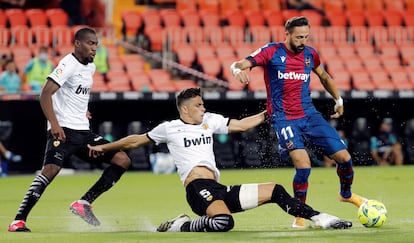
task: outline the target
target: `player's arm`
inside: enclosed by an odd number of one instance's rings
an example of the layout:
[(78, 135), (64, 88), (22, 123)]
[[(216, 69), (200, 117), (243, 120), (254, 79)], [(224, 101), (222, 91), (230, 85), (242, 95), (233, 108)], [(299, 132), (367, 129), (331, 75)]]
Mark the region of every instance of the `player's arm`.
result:
[(238, 80), (242, 83), (248, 83), (249, 81), (249, 77), (245, 71), (244, 70), (252, 67), (252, 66), (251, 62), (246, 59), (242, 59), (242, 60), (232, 63), (230, 67), (232, 75)]
[(60, 126), (55, 115), (53, 107), (52, 96), (60, 87), (57, 83), (50, 79), (48, 79), (40, 95), (40, 104), (43, 112), (47, 120), (50, 122), (51, 126), (51, 132), (52, 136), (56, 139), (63, 140), (63, 142), (66, 138), (65, 134), (63, 130)]
[(99, 145), (94, 146), (88, 145), (88, 147), (90, 150), (89, 154), (91, 155), (95, 153), (93, 152), (103, 153), (107, 151), (114, 150), (128, 150), (141, 147), (142, 146), (151, 142), (151, 141), (147, 135), (148, 134), (133, 134), (135, 135), (130, 135), (113, 142), (105, 144)]
[(343, 115), (344, 111), (343, 100), (341, 97), (337, 88), (334, 81), (330, 75), (323, 69), (319, 66), (313, 70), (316, 73), (325, 89), (334, 99), (335, 103), (335, 107), (334, 108), (335, 114), (331, 115), (331, 118), (337, 118)]
[(265, 121), (267, 116), (266, 111), (263, 111), (259, 113), (258, 114), (243, 118), (244, 119), (231, 119), (228, 126), (228, 131), (229, 133), (236, 132), (241, 132), (246, 131), (264, 122)]

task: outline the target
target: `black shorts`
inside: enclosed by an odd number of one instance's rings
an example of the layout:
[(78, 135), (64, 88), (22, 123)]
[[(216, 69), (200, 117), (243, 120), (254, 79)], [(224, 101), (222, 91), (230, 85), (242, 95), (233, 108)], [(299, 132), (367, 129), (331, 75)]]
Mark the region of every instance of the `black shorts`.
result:
[(88, 130), (75, 130), (67, 128), (63, 128), (66, 136), (66, 141), (64, 142), (54, 139), (50, 131), (47, 132), (47, 141), (45, 154), (44, 159), (44, 164), (55, 164), (61, 167), (66, 164), (69, 159), (72, 155), (75, 155), (84, 161), (88, 162), (92, 164), (96, 164), (109, 163), (113, 157), (118, 152), (117, 150), (105, 152), (105, 154), (96, 158), (89, 157), (89, 150), (86, 144), (94, 145), (98, 145), (108, 143), (110, 142), (106, 140), (101, 136), (96, 134)]
[(221, 184), (214, 180), (210, 179), (196, 179), (187, 185), (186, 190), (186, 195), (187, 201), (194, 213), (198, 214), (200, 216), (206, 215), (206, 211), (209, 205), (216, 200), (223, 200), (231, 212), (234, 213), (243, 211), (241, 208), (239, 199), (240, 185), (230, 186), (229, 187)]

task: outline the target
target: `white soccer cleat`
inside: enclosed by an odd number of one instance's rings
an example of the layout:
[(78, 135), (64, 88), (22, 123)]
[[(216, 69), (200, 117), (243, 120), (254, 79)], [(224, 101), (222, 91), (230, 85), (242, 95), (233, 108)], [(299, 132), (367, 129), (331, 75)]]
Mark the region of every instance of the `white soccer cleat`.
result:
[(325, 213), (321, 213), (319, 214), (314, 216), (310, 219), (315, 223), (315, 227), (320, 228), (318, 227), (325, 229), (346, 229), (352, 227), (352, 223), (351, 222), (340, 219), (337, 217)]
[(167, 221), (161, 224), (160, 225), (157, 229), (158, 232), (181, 232), (181, 226), (186, 222), (190, 221), (190, 217), (188, 215), (184, 214), (180, 214), (180, 215), (173, 219), (169, 221)]

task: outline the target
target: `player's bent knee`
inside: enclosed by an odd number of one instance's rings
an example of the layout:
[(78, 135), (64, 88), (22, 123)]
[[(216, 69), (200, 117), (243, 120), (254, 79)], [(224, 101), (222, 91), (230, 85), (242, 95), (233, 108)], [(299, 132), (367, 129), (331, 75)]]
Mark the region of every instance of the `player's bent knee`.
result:
[(229, 231), (234, 228), (234, 220), (232, 216), (232, 215), (223, 214), (219, 214), (212, 217), (213, 221), (212, 220), (212, 225), (209, 226), (211, 227), (208, 227), (207, 231), (214, 232), (225, 232)]
[(121, 151), (122, 152), (117, 152), (112, 159), (112, 163), (117, 165), (126, 169), (128, 169), (131, 163), (131, 161), (127, 154), (125, 152)]
[(258, 205), (258, 184), (242, 184), (240, 187), (239, 197), (240, 205), (243, 210), (247, 210), (252, 208), (256, 208)]

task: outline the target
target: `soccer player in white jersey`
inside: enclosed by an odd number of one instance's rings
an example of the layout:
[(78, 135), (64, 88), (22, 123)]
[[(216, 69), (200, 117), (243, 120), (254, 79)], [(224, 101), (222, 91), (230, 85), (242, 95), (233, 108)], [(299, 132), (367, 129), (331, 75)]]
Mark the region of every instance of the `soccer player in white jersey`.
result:
[(97, 226), (101, 224), (94, 215), (91, 209), (92, 202), (115, 184), (130, 165), (130, 160), (126, 153), (121, 151), (113, 151), (98, 158), (92, 158), (88, 156), (87, 144), (101, 144), (109, 142), (90, 130), (89, 120), (91, 116), (88, 110), (88, 105), (95, 67), (93, 60), (97, 51), (98, 39), (94, 30), (89, 28), (82, 28), (75, 33), (74, 40), (74, 52), (63, 57), (57, 66), (48, 77), (40, 96), (40, 103), (47, 121), (47, 138), (46, 151), (44, 157), (44, 165), (40, 173), (35, 178), (31, 184), (19, 208), (14, 220), (7, 229), (12, 232), (27, 232), (31, 231), (26, 226), (26, 220), (30, 211), (35, 205), (46, 188), (59, 172), (63, 165), (73, 154), (88, 162), (96, 164), (105, 163), (111, 164), (104, 171), (100, 178), (81, 198), (70, 205), (70, 210), (91, 225)]
[(103, 156), (108, 152), (121, 149), (133, 149), (152, 142), (158, 143), (166, 143), (177, 167), (178, 173), (186, 190), (187, 201), (193, 211), (201, 217), (191, 220), (187, 215), (183, 214), (160, 225), (157, 230), (161, 232), (168, 231), (201, 232), (201, 231), (222, 232), (231, 230), (234, 226), (232, 214), (256, 207), (268, 203), (276, 203), (285, 211), (294, 216), (299, 216), (313, 221), (315, 225), (324, 228), (331, 228), (342, 229), (351, 227), (352, 223), (328, 214), (315, 211), (311, 207), (292, 197), (286, 192), (283, 186), (273, 183), (233, 185), (228, 187), (219, 183), (220, 174), (216, 164), (213, 149), (213, 134), (217, 133), (222, 134), (245, 131), (258, 125), (265, 121), (267, 113), (263, 112), (239, 120), (226, 118), (222, 115), (206, 112), (199, 88), (190, 88), (180, 92), (177, 97), (177, 107), (180, 115), (179, 119), (161, 123), (146, 134), (131, 135), (111, 143), (89, 147), (91, 157), (98, 157)]

